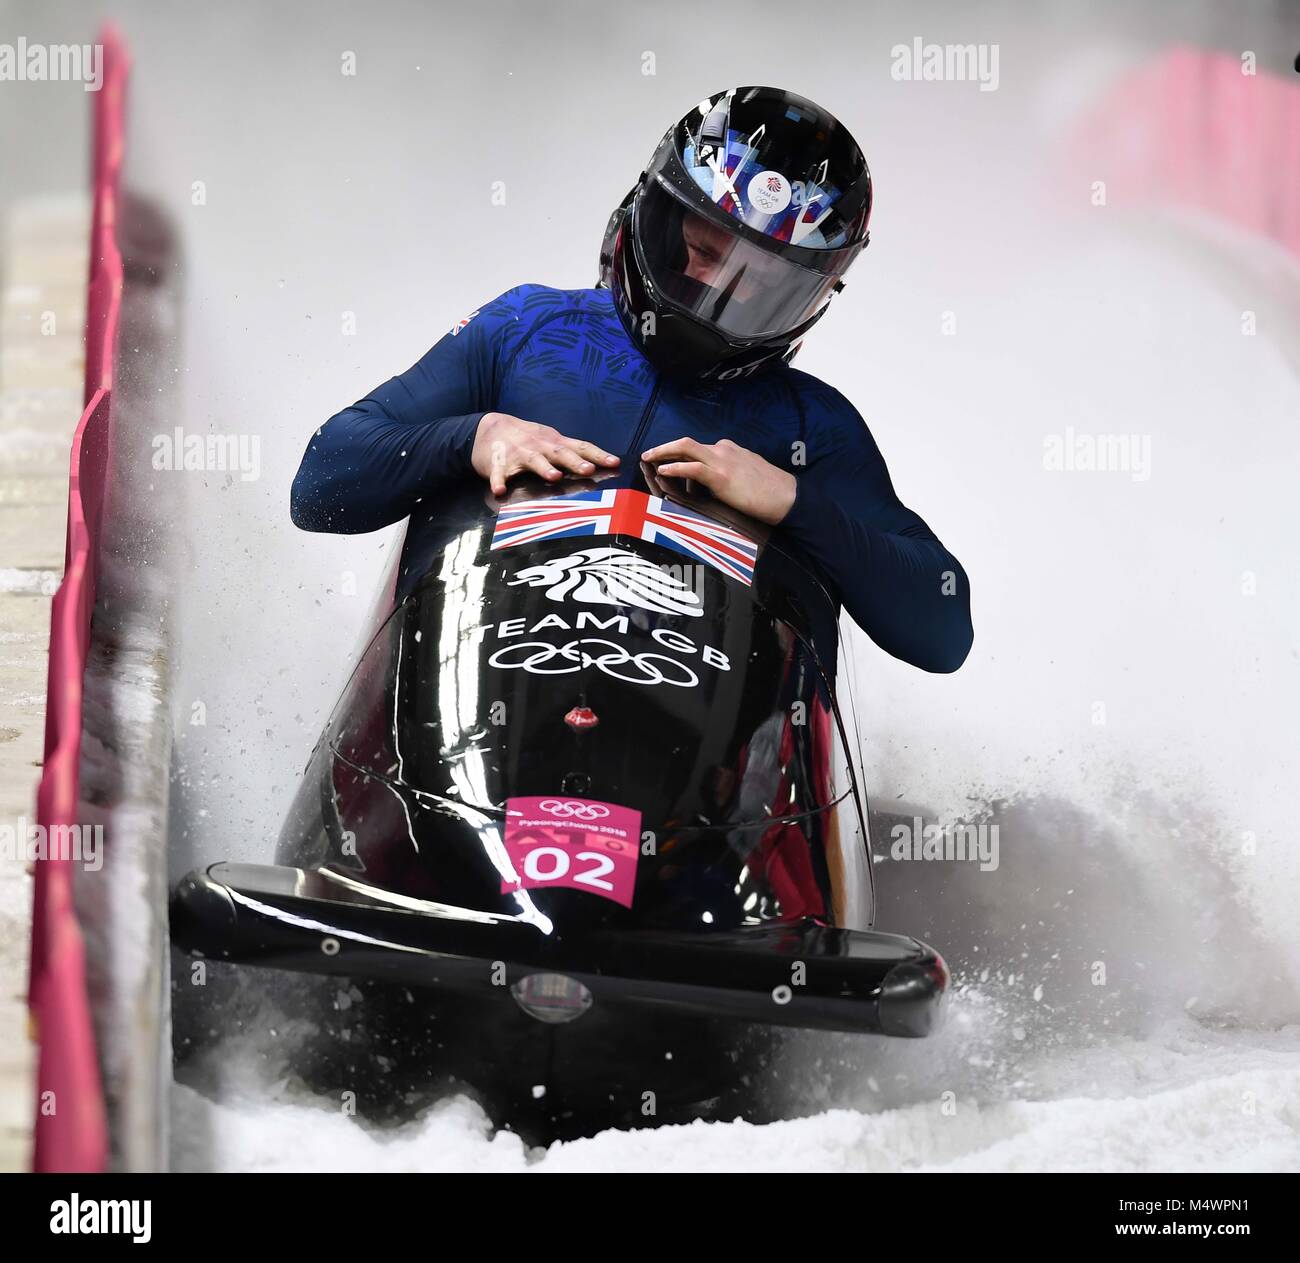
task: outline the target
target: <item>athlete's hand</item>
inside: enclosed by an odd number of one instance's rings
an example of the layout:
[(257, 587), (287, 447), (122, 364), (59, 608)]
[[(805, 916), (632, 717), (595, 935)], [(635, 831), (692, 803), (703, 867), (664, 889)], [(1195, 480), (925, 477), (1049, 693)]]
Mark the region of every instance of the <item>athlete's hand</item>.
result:
[(618, 465), (619, 458), (586, 441), (566, 437), (550, 426), (529, 422), (505, 413), (489, 412), (482, 417), (476, 431), (471, 460), (474, 470), (490, 483), (492, 492), (499, 497), (505, 494), (507, 480), (519, 472), (532, 471), (552, 482), (564, 477), (564, 470), (583, 475), (591, 475), (599, 467), (612, 468)]
[(796, 476), (768, 462), (756, 453), (726, 438), (714, 444), (703, 444), (687, 436), (649, 449), (642, 454), (642, 459), (655, 466), (658, 474), (687, 479), (705, 486), (722, 502), (763, 522), (776, 525), (784, 519), (795, 502)]

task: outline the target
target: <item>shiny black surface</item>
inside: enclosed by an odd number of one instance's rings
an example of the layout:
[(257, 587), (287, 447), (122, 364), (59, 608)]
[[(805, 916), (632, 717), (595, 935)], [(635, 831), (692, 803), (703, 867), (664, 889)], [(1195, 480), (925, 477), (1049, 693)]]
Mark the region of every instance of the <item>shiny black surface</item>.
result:
[[(436, 535), (408, 540), (393, 611), (371, 642), (321, 738), (276, 853), (281, 865), (330, 868), (383, 890), (476, 911), (524, 916), (550, 929), (609, 926), (712, 931), (803, 917), (865, 929), (870, 919), (870, 873), (859, 793), (848, 770), (830, 682), (837, 647), (835, 611), (823, 589), (776, 547), (764, 545), (750, 586), (662, 546), (623, 534), (552, 539), (493, 551), (496, 506), (479, 494), (443, 513)], [(511, 871), (500, 844), (508, 797), (569, 794), (639, 811), (643, 843), (631, 908), (572, 889), (502, 892)], [(618, 552), (621, 567), (669, 586), (646, 593), (632, 584), (630, 604), (584, 599), (609, 593), (568, 562), (592, 549)], [(576, 707), (599, 721), (584, 731), (565, 722)], [(684, 613), (637, 603), (682, 605)]]
[(673, 1010), (788, 1026), (918, 1037), (930, 1033), (947, 981), (945, 966), (928, 946), (907, 936), (838, 930), (811, 922), (757, 927), (712, 935), (704, 945), (697, 934), (682, 932), (593, 932), (581, 935), (546, 935), (522, 920), (487, 916), (468, 917), (460, 909), (402, 906), (320, 872), (272, 866), (220, 864), (183, 879), (173, 901), (173, 932), (189, 947), (208, 956), (310, 972), (360, 976), (458, 992), (487, 992), (535, 972), (558, 972), (583, 983), (595, 995), (597, 1007), (669, 1005)]
[[(399, 984), (429, 996), (429, 1013), (460, 1012), (465, 1040), (448, 1040), (474, 1066), (487, 1030), (500, 1034), (500, 1075), (509, 1081), (514, 1058), (535, 1053), (528, 1031), (544, 1026), (521, 1012), (508, 988), (536, 971), (578, 979), (595, 997), (590, 1013), (547, 1035), (546, 1083), (570, 1074), (573, 1099), (621, 1098), (639, 1058), (683, 1100), (700, 1099), (728, 1083), (730, 1028), (744, 1022), (909, 1036), (928, 1034), (940, 1011), (948, 976), (940, 958), (917, 939), (872, 932), (873, 890), (863, 802), (836, 708), (837, 611), (824, 590), (759, 528), (703, 501), (694, 507), (745, 530), (760, 544), (751, 584), (629, 533), (552, 539), (493, 549), (499, 505), (476, 487), (414, 519), (372, 624), (375, 632), (312, 755), (271, 865), (220, 864), (189, 874), (172, 895), (172, 932), (178, 946), (214, 959)], [(642, 844), (629, 906), (578, 888), (519, 888), (503, 840), (509, 799), (561, 794), (638, 811)], [(565, 561), (584, 548), (615, 549), (590, 573)], [(512, 499), (550, 497), (592, 484), (521, 487)], [(667, 1053), (698, 1045), (695, 1060), (665, 1069)], [(646, 490), (637, 470), (599, 484)]]

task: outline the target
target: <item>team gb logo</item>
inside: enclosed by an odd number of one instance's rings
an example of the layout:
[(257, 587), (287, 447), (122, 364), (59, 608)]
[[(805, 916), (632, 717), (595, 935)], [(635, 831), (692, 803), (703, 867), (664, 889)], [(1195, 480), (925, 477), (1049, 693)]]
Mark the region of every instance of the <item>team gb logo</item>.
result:
[(559, 602), (569, 599), (583, 603), (632, 606), (660, 614), (699, 615), (703, 613), (701, 597), (672, 573), (635, 553), (611, 547), (590, 547), (565, 556), (551, 559), (518, 571), (509, 581), (510, 586), (547, 587), (547, 599)]

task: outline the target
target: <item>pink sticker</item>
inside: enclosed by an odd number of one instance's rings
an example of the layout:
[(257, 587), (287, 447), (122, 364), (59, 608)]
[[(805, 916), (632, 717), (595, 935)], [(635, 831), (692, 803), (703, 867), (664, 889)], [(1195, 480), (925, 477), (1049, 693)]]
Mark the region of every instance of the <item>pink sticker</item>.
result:
[(504, 843), (518, 880), (502, 882), (501, 892), (523, 889), (565, 887), (597, 895), (631, 908), (639, 853), (640, 813), (627, 807), (564, 795), (508, 798)]

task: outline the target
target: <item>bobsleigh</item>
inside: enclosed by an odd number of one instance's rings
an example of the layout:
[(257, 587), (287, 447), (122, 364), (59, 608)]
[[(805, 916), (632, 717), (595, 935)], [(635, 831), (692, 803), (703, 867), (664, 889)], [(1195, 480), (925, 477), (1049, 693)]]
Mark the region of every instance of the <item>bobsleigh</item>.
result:
[(173, 942), (212, 959), (402, 984), (421, 1004), (449, 1006), (474, 1064), (513, 1067), (532, 1083), (571, 1080), (610, 1097), (677, 1074), (684, 1097), (715, 1093), (736, 1062), (681, 1054), (702, 1031), (752, 1023), (901, 1037), (926, 1036), (940, 1016), (949, 974), (940, 955), (915, 937), (874, 932), (875, 898), (866, 805), (851, 700), (837, 678), (837, 608), (810, 569), (776, 533), (640, 468), (603, 479), (521, 484), (499, 503), (482, 487), (467, 488), (412, 520), (379, 602), (367, 644), (310, 758), (270, 865), (220, 862), (184, 876), (171, 896)]

